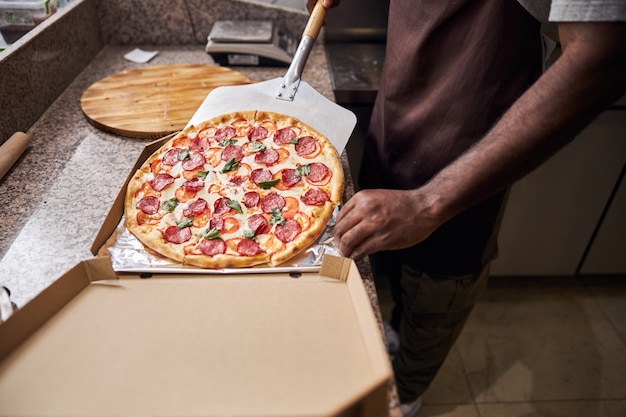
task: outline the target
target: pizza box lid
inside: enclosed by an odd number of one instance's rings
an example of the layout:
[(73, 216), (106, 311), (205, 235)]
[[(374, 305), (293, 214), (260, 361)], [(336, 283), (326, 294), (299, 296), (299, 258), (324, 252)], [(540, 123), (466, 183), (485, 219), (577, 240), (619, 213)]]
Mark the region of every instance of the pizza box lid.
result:
[(387, 386), (391, 372), (378, 324), (355, 263), (348, 259), (326, 255), (319, 273), (304, 273), (295, 279), (288, 273), (222, 276), (157, 274), (148, 279), (132, 274), (119, 275), (114, 272), (108, 257), (97, 257), (79, 263), (0, 326), (0, 415), (58, 416), (153, 415), (186, 416), (334, 416), (339, 415), (380, 416), (387, 411)]

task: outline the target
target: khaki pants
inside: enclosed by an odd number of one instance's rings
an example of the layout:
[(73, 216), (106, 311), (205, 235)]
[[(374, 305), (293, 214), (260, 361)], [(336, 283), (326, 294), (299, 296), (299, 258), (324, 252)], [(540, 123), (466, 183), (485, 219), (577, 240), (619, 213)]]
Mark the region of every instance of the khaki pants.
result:
[(424, 393), (436, 375), (466, 322), (473, 307), (485, 292), (489, 269), (488, 265), (478, 272), (466, 275), (438, 276), (419, 271), (402, 264), (401, 256), (393, 252), (384, 252), (369, 256), (377, 286), (386, 280), (390, 288), (395, 304), (392, 314), (391, 324), (400, 334), (400, 349), (392, 362), (399, 396), (402, 403), (411, 402)]

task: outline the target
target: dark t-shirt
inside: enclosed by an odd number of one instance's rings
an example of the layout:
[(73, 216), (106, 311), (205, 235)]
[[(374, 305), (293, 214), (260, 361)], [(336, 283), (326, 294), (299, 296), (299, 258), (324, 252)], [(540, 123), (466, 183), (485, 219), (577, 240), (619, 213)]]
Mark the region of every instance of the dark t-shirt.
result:
[[(430, 0), (391, 0), (390, 5), (386, 55), (380, 87), (372, 116), (359, 185), (365, 188), (413, 189), (422, 185), (481, 138), (510, 106), (540, 75), (542, 62), (541, 51), (540, 25), (516, 0), (462, 0), (452, 1)], [(491, 259), (496, 252), (495, 227), (504, 196), (502, 192), (467, 210), (445, 224), (425, 241), (407, 250), (407, 262), (418, 269), (441, 274), (460, 274), (475, 271)]]

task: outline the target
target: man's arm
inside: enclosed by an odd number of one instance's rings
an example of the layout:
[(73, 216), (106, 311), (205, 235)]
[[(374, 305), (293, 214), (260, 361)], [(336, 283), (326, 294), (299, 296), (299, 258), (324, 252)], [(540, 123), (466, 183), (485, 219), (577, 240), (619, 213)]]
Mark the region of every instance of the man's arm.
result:
[(421, 188), (408, 191), (384, 190), (365, 190), (358, 193), (346, 203), (340, 212), (335, 229), (335, 245), (344, 255), (359, 259), (375, 251), (404, 248), (419, 243), (450, 218), (508, 186), (533, 170), (570, 141), (606, 107), (620, 97), (626, 89), (626, 23), (571, 23), (559, 23), (559, 35), (563, 51), (562, 55), (508, 111), (485, 137)]

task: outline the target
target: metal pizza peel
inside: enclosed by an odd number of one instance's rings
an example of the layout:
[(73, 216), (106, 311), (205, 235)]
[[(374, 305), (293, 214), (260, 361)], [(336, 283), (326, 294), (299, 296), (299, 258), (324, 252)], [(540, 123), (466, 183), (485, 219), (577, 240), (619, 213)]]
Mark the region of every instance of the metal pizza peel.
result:
[(276, 112), (297, 118), (327, 137), (340, 153), (345, 147), (356, 124), (356, 117), (354, 113), (323, 96), (306, 82), (301, 80), (303, 69), (323, 24), (326, 12), (320, 0), (318, 0), (305, 28), (303, 35), (289, 67), (284, 77), (246, 85), (218, 87), (209, 94), (186, 126), (193, 125), (223, 114), (237, 111), (256, 110)]

